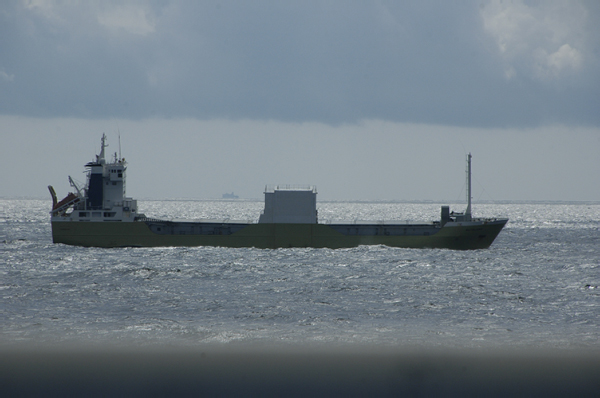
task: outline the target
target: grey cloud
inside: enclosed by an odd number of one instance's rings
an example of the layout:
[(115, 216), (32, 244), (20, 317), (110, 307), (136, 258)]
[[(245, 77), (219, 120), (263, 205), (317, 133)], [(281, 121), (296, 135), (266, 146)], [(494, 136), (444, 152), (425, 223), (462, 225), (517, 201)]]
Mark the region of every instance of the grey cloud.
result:
[[(565, 48), (553, 58), (561, 61), (578, 51), (585, 57), (575, 73), (548, 81), (526, 73), (517, 73), (507, 80), (507, 67), (518, 68), (524, 62), (518, 53), (508, 61), (498, 50), (497, 38), (485, 29), (484, 10), (490, 4), (477, 2), (268, 2), (217, 1), (211, 2), (167, 2), (131, 3), (128, 9), (118, 9), (118, 3), (89, 3), (77, 6), (49, 4), (45, 9), (27, 8), (20, 1), (0, 5), (0, 113), (9, 115), (111, 118), (177, 117), (276, 120), (297, 122), (314, 121), (335, 124), (367, 119), (465, 126), (533, 126), (549, 123), (600, 125), (600, 114), (597, 110), (600, 88), (597, 57), (600, 47), (591, 26), (578, 27), (580, 48)], [(600, 15), (598, 8), (586, 3), (578, 4), (588, 12), (588, 22)]]

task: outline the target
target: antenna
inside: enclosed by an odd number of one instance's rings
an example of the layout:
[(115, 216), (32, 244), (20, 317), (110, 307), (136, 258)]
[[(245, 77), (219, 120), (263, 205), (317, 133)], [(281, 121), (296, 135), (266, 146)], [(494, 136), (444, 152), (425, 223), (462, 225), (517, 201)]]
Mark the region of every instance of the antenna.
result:
[(108, 147), (108, 144), (106, 144), (106, 135), (103, 133), (101, 141), (101, 150), (100, 155), (97, 155), (97, 162), (101, 164), (105, 164), (105, 148)]
[(121, 147), (120, 134), (120, 130), (118, 127), (118, 134), (119, 150), (119, 160), (123, 159), (122, 158), (121, 153)]

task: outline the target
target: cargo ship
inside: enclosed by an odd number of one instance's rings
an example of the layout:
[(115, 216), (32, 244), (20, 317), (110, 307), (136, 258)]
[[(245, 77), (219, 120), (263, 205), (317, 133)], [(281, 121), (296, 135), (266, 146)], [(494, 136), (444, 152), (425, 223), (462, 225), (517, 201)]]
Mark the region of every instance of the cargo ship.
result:
[(333, 249), (355, 247), (361, 245), (381, 245), (406, 248), (439, 248), (463, 250), (488, 248), (506, 224), (508, 218), (474, 218), (471, 214), (471, 154), (467, 154), (467, 206), (465, 211), (458, 213), (450, 212), (449, 206), (441, 206), (441, 219), (426, 223), (403, 223), (380, 221), (345, 222), (337, 223), (319, 222), (316, 201), (317, 191), (315, 186), (266, 186), (264, 209), (256, 221), (212, 220), (195, 220), (183, 221), (151, 218), (139, 212), (137, 200), (126, 196), (126, 174), (127, 164), (125, 159), (115, 153), (111, 162), (105, 159), (106, 137), (103, 133), (101, 140), (101, 150), (94, 160), (86, 164), (87, 176), (85, 186), (80, 186), (69, 176), (69, 182), (75, 190), (59, 201), (52, 186), (48, 186), (53, 201), (51, 213), (52, 238), (54, 243), (90, 247), (158, 247), (191, 246), (252, 247), (266, 249), (298, 247), (325, 248)]

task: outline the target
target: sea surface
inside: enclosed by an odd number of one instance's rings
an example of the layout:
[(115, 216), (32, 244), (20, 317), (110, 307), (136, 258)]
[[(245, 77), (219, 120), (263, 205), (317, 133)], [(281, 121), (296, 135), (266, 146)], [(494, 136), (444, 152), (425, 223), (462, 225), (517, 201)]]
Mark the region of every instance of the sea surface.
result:
[[(74, 247), (52, 243), (49, 219), (50, 200), (0, 199), (0, 346), (50, 346), (64, 344), (191, 347), (207, 344), (228, 346), (273, 344), (312, 345), (346, 344), (409, 347), (477, 348), (488, 347), (600, 350), (600, 203), (536, 203), (474, 204), (474, 215), (485, 217), (506, 216), (511, 220), (489, 249), (470, 251), (389, 248), (384, 246), (366, 246), (339, 250), (305, 248), (268, 250), (249, 248), (129, 248), (107, 249)], [(427, 221), (438, 219), (442, 203), (319, 202), (319, 220), (382, 220)], [(210, 201), (140, 201), (139, 207), (148, 217), (167, 218), (257, 219), (263, 205), (260, 201), (218, 200)], [(465, 205), (453, 204), (452, 209), (461, 210)]]

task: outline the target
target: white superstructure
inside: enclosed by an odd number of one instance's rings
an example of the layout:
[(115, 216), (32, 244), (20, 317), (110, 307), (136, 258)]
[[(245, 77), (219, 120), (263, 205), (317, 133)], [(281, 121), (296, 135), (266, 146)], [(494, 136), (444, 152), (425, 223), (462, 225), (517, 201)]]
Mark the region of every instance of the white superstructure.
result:
[(259, 223), (280, 223), (303, 224), (313, 224), (317, 223), (316, 197), (317, 193), (316, 187), (312, 186), (279, 185), (277, 186), (267, 186), (265, 189), (265, 208), (259, 219)]
[(137, 201), (131, 198), (126, 197), (126, 161), (115, 153), (112, 163), (105, 160), (105, 150), (108, 146), (105, 133), (101, 140), (101, 151), (94, 161), (87, 163), (87, 179), (85, 187), (81, 188), (69, 177), (70, 184), (75, 189), (76, 193), (70, 193), (58, 203), (53, 187), (48, 187), (53, 198), (52, 221), (93, 221), (97, 222), (112, 221), (132, 221), (137, 217), (142, 215), (137, 215)]

